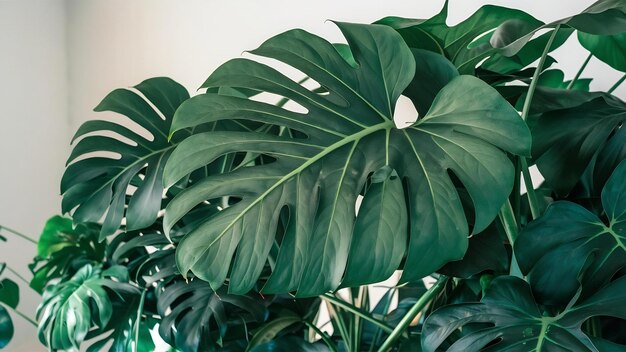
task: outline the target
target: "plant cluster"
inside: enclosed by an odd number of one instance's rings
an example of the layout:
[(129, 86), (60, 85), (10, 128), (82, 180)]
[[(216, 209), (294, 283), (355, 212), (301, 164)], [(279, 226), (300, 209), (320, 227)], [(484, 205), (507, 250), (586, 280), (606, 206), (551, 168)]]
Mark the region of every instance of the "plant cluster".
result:
[[(37, 317), (40, 341), (52, 350), (151, 351), (156, 333), (173, 349), (184, 351), (626, 351), (626, 161), (626, 103), (611, 94), (623, 77), (608, 92), (589, 92), (590, 79), (580, 77), (592, 56), (626, 73), (626, 2), (619, 0), (600, 0), (578, 15), (546, 24), (523, 11), (487, 5), (456, 26), (446, 25), (447, 7), (429, 20), (387, 17), (373, 24), (335, 23), (347, 41), (336, 45), (304, 30), (291, 30), (271, 38), (249, 53), (290, 66), (289, 74), (250, 58), (235, 58), (213, 71), (196, 97), (170, 78), (151, 78), (132, 88), (112, 91), (94, 110), (118, 112), (127, 119), (88, 121), (79, 128), (61, 185), (63, 211), (73, 218), (50, 218), (39, 240), (29, 286), (43, 294)], [(551, 53), (574, 34), (589, 56), (573, 79), (567, 80)], [(18, 305), (18, 284), (5, 277), (0, 288), (0, 348), (6, 345), (13, 332), (8, 310)], [(410, 98), (418, 114), (408, 127), (393, 119), (399, 97)], [(367, 286), (387, 279), (401, 269), (399, 285), (387, 288), (380, 302), (371, 301)], [(530, 186), (529, 165), (536, 165), (546, 182), (520, 196), (521, 178)], [(329, 322), (322, 321), (321, 308), (329, 309)], [(437, 281), (429, 287), (422, 279), (428, 275)]]

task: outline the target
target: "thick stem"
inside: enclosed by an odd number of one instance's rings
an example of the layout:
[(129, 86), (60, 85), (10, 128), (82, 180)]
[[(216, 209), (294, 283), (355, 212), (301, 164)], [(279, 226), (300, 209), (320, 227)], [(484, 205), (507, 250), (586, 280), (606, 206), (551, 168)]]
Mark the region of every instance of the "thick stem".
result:
[(0, 231), (4, 230), (14, 235), (30, 242), (36, 245), (39, 243), (35, 240), (23, 234), (5, 226), (1, 225), (0, 226)]
[(147, 293), (147, 289), (144, 289), (144, 290), (141, 295), (137, 311), (136, 319), (134, 329), (135, 327), (134, 336), (134, 352), (138, 352), (139, 350), (139, 334), (144, 305), (145, 299)]
[(398, 325), (394, 329), (386, 340), (382, 344), (378, 351), (383, 352), (390, 350), (401, 336), (402, 336), (413, 320), (444, 288), (448, 280), (448, 278), (444, 276), (440, 276), (439, 280), (423, 295), (417, 301), (404, 316)]
[(529, 203), (532, 219), (536, 219), (540, 214), (539, 204), (536, 192), (534, 191), (534, 187), (527, 163), (526, 158), (522, 157), (520, 159), (521, 169), (527, 171), (522, 173), (527, 192), (527, 195)]
[[(515, 241), (518, 235), (518, 226), (516, 222), (511, 204), (507, 201), (502, 207), (499, 213), (499, 217), (503, 225), (506, 234), (510, 244), (513, 247)], [(513, 253), (510, 265), (510, 274), (514, 276), (522, 278), (521, 269), (520, 271), (519, 265), (516, 259), (514, 250)]]
[[(335, 321), (340, 334), (347, 346), (350, 347), (350, 343), (349, 334), (346, 327), (344, 320), (339, 311), (332, 305), (330, 301), (325, 300), (331, 319), (335, 316)], [(319, 296), (322, 297), (324, 296)]]
[(572, 80), (571, 80), (566, 89), (568, 90), (572, 88), (577, 81), (584, 70), (588, 64), (593, 55), (593, 54), (590, 53), (583, 63), (582, 65)]
[(620, 78), (608, 91), (609, 94), (614, 92), (626, 79), (626, 74)]
[[(526, 121), (530, 112), (531, 105), (534, 94), (538, 83), (538, 79), (545, 63), (545, 60), (550, 50), (552, 44), (561, 26), (557, 25), (548, 41), (540, 58), (538, 64), (531, 81), (524, 103), (521, 116), (524, 121)], [(527, 190), (529, 202), (531, 209), (539, 210), (539, 208), (536, 202), (537, 200), (536, 194), (531, 182), (530, 184), (527, 184)], [(530, 179), (530, 175), (526, 161), (522, 159), (521, 168), (524, 179)], [(522, 156), (519, 158), (523, 159), (526, 157)], [(519, 178), (519, 175), (515, 176)]]
[(376, 319), (369, 314), (355, 307), (350, 304), (335, 297), (329, 294), (324, 294), (319, 297), (327, 301), (332, 304), (360, 317), (361, 318), (370, 322), (379, 327), (386, 332), (391, 333), (394, 329), (388, 325), (383, 322)]

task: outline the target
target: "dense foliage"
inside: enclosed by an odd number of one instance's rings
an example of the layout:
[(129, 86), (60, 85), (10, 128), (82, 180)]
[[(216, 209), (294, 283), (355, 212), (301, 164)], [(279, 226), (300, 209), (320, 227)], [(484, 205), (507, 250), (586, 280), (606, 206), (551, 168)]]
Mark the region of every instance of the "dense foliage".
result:
[[(43, 296), (37, 314), (39, 338), (51, 350), (151, 351), (160, 343), (182, 351), (388, 351), (626, 351), (626, 199), (626, 103), (611, 94), (624, 78), (607, 92), (589, 92), (590, 79), (580, 76), (592, 56), (626, 73), (626, 2), (618, 0), (601, 0), (578, 15), (546, 24), (519, 10), (487, 5), (456, 26), (447, 25), (447, 7), (429, 20), (387, 17), (372, 24), (336, 23), (347, 41), (336, 45), (301, 29), (291, 30), (269, 39), (251, 53), (254, 57), (271, 58), (305, 77), (292, 77), (254, 59), (236, 58), (214, 70), (195, 97), (170, 78), (151, 78), (130, 89), (113, 90), (95, 111), (114, 111), (134, 122), (93, 120), (79, 127), (61, 184), (63, 211), (73, 218), (52, 217), (41, 234), (29, 284)], [(550, 53), (575, 34), (589, 57), (572, 80), (567, 80)], [(9, 310), (18, 311), (19, 285), (7, 277), (0, 282), (0, 349), (14, 334)], [(401, 95), (411, 100), (418, 114), (406, 126), (396, 117), (396, 104)], [(382, 299), (373, 301), (367, 285), (386, 280), (400, 269), (399, 285), (382, 289)], [(530, 185), (529, 165), (536, 165), (546, 181), (520, 196), (521, 176)], [(436, 279), (426, 286), (423, 277)]]

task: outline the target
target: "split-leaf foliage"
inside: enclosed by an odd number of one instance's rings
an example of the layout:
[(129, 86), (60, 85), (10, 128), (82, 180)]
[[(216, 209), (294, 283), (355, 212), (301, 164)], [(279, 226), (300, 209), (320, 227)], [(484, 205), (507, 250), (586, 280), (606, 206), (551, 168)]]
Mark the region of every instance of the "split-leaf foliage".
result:
[[(150, 351), (160, 344), (182, 351), (621, 351), (626, 350), (626, 131), (626, 104), (611, 91), (590, 91), (596, 84), (583, 73), (588, 60), (599, 60), (616, 73), (616, 89), (626, 68), (626, 2), (619, 0), (600, 0), (579, 14), (547, 24), (522, 11), (487, 4), (456, 25), (448, 25), (448, 4), (430, 20), (388, 16), (372, 24), (335, 22), (346, 41), (336, 44), (298, 28), (269, 38), (245, 57), (229, 60), (210, 74), (195, 97), (171, 78), (151, 78), (130, 89), (115, 89), (95, 109), (121, 114), (117, 119), (88, 121), (77, 131), (61, 186), (63, 212), (72, 216), (50, 218), (39, 239), (30, 287), (44, 295), (37, 313), (40, 341), (52, 350)], [(6, 346), (14, 333), (11, 312), (19, 312), (19, 287), (3, 263), (0, 287), (0, 348)], [(579, 72), (563, 72), (551, 53), (568, 40), (579, 40), (581, 56), (590, 55)], [(536, 165), (546, 182), (520, 197), (520, 174), (528, 175), (528, 165)], [(367, 286), (387, 279), (400, 270), (398, 285), (385, 288), (381, 300), (371, 298)], [(417, 112), (407, 121), (398, 120), (397, 101), (408, 97)], [(428, 275), (438, 281), (431, 287), (421, 280)], [(322, 307), (329, 312), (328, 322), (322, 320)]]

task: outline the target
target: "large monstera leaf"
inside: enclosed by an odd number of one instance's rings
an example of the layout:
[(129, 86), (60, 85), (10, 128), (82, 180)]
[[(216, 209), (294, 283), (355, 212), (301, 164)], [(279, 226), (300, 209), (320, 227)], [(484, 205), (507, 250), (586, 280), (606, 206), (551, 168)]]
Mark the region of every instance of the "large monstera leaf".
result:
[(95, 120), (84, 123), (76, 133), (73, 140), (81, 139), (76, 143), (68, 161), (68, 166), (61, 181), (62, 203), (63, 212), (73, 211), (73, 219), (77, 222), (99, 221), (104, 215), (100, 238), (115, 233), (125, 216), (127, 220), (125, 227), (129, 230), (145, 228), (154, 222), (160, 209), (163, 190), (162, 181), (162, 174), (165, 163), (175, 144), (167, 138), (174, 112), (183, 101), (190, 97), (184, 87), (170, 79), (161, 77), (149, 79), (134, 87), (143, 97), (130, 89), (118, 89), (110, 93), (94, 110), (99, 111), (111, 111), (124, 115), (144, 129), (144, 133), (133, 127), (128, 127), (121, 122)]
[[(314, 93), (266, 65), (245, 59), (235, 59), (219, 67), (204, 84), (208, 88), (223, 86), (243, 88), (285, 96), (308, 111), (300, 113), (257, 101), (208, 93), (192, 98), (176, 112), (172, 132), (209, 122), (228, 119), (250, 120), (276, 125), (299, 132), (293, 138), (250, 132), (210, 132), (195, 134), (179, 144), (166, 165), (164, 179), (168, 186), (223, 154), (237, 152), (253, 152), (270, 155), (276, 160), (270, 164), (242, 167), (230, 173), (208, 177), (182, 192), (168, 204), (164, 221), (166, 231), (195, 206), (205, 201), (230, 196), (241, 200), (195, 228), (177, 245), (177, 263), (183, 276), (190, 271), (217, 290), (229, 275), (229, 292), (240, 293), (249, 291), (257, 281), (273, 245), (280, 245), (278, 255), (269, 259), (274, 270), (262, 291), (269, 293), (295, 291), (300, 296), (310, 296), (338, 288), (345, 274), (353, 285), (379, 281), (391, 275), (405, 257), (403, 280), (415, 280), (429, 274), (447, 262), (461, 258), (467, 248), (468, 224), (453, 180), (459, 180), (467, 190), (475, 206), (474, 233), (488, 227), (511, 190), (514, 170), (504, 151), (520, 155), (529, 154), (530, 133), (515, 110), (491, 87), (474, 77), (460, 76), (453, 79), (436, 95), (428, 112), (410, 127), (398, 130), (393, 121), (396, 100), (414, 77), (415, 67), (412, 53), (398, 34), (387, 26), (337, 23), (346, 38), (357, 67), (351, 66), (329, 42), (302, 30), (289, 31), (268, 40), (252, 53), (281, 61), (301, 71), (327, 90), (326, 94)], [(284, 208), (288, 214), (284, 236), (275, 237)], [(358, 217), (355, 213), (355, 202), (368, 183)]]
[(515, 249), (521, 269), (524, 273), (528, 273), (536, 295), (547, 303), (564, 303), (579, 287), (582, 280), (583, 288), (600, 286), (607, 282), (619, 270), (626, 266), (626, 183), (626, 161), (622, 161), (607, 182), (602, 192), (601, 198), (608, 221), (606, 224), (594, 214), (577, 204), (565, 201), (558, 201), (549, 206), (544, 215), (528, 225), (520, 235), (515, 244)]
[[(422, 346), (424, 351), (436, 351), (458, 328), (467, 331), (449, 346), (447, 352), (462, 351), (507, 351), (530, 352), (565, 351), (586, 351), (596, 352), (609, 350), (599, 349), (581, 329), (581, 325), (592, 316), (608, 316), (626, 319), (626, 307), (623, 303), (626, 298), (626, 278), (620, 278), (585, 300), (581, 300), (554, 316), (543, 314), (533, 296), (527, 283), (519, 278), (506, 276), (496, 278), (480, 303), (466, 303), (442, 307), (429, 316), (424, 325), (422, 332)], [(596, 339), (599, 343), (605, 344), (604, 340)]]

